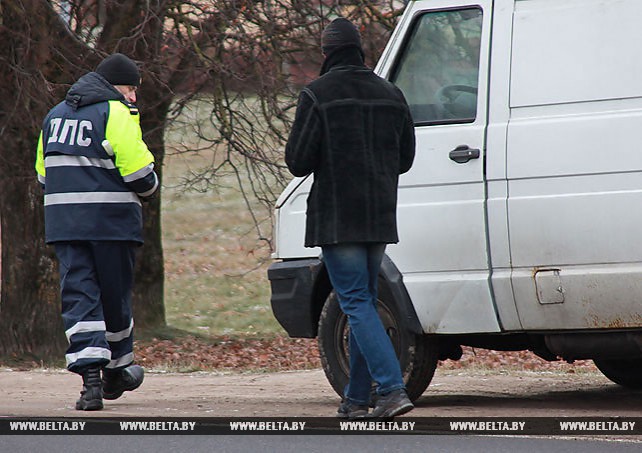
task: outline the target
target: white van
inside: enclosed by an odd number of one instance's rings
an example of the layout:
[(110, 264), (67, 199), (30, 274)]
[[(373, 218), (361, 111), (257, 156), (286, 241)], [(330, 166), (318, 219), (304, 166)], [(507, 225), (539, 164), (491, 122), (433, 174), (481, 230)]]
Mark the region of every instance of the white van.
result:
[[(609, 379), (624, 386), (642, 389), (642, 149), (636, 148), (642, 137), (642, 52), (639, 48), (642, 0), (427, 0), (410, 2), (375, 70), (401, 88), (408, 99), (416, 126), (417, 150), (413, 169), (400, 177), (398, 211), (400, 243), (388, 247), (380, 275), (380, 314), (399, 355), (411, 399), (419, 398), (429, 383), (439, 359), (459, 359), (462, 345), (498, 350), (529, 350), (546, 360), (592, 359)], [(318, 249), (303, 248), (306, 202), (312, 177), (294, 179), (276, 203), (276, 261), (270, 268), (273, 313), (291, 337), (318, 337), (324, 369), (333, 388), (341, 395), (347, 380), (347, 323), (337, 304)]]

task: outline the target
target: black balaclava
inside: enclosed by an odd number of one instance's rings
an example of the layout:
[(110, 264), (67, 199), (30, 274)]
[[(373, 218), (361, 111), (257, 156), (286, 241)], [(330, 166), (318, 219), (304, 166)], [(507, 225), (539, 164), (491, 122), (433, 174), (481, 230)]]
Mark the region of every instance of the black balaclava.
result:
[(352, 46), (362, 50), (361, 38), (358, 30), (354, 24), (345, 18), (336, 18), (323, 30), (321, 38), (321, 44), (324, 54), (328, 55), (337, 49)]
[(336, 58), (332, 57), (337, 55), (335, 54), (355, 51), (360, 55), (361, 59), (360, 63), (362, 64), (364, 57), (359, 31), (355, 25), (349, 20), (340, 17), (335, 19), (329, 24), (324, 29), (321, 36), (321, 44), (322, 50), (326, 58), (321, 69), (321, 74), (325, 74)]

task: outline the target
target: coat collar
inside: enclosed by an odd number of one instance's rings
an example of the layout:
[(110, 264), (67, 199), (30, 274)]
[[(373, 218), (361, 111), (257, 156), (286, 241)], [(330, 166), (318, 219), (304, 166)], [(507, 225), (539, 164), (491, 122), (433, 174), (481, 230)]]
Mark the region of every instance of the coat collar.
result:
[(332, 70), (347, 66), (352, 66), (364, 69), (366, 68), (364, 62), (363, 51), (358, 47), (351, 45), (337, 48), (327, 55), (321, 68), (320, 76)]

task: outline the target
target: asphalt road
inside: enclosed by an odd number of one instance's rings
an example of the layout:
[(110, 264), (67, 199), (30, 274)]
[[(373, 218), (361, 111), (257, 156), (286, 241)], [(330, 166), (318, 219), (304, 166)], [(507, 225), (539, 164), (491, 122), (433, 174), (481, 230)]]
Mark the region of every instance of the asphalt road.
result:
[(252, 453), (277, 452), (283, 453), (350, 452), (428, 452), (451, 453), (486, 452), (501, 453), (531, 453), (535, 452), (558, 453), (626, 453), (641, 452), (641, 443), (618, 442), (589, 439), (565, 439), (506, 437), (458, 436), (449, 435), (439, 436), (409, 435), (401, 436), (371, 435), (287, 436), (278, 435), (270, 436), (255, 435), (241, 436), (224, 435), (220, 436), (77, 436), (73, 437), (44, 435), (40, 436), (0, 436), (0, 451), (15, 453), (47, 452), (52, 453), (104, 453), (125, 452), (190, 453), (207, 452)]

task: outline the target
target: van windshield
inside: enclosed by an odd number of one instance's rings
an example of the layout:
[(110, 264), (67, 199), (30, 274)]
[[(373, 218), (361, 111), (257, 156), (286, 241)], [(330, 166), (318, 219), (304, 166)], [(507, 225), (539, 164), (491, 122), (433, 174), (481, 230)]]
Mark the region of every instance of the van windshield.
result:
[(480, 47), (482, 27), (482, 11), (478, 7), (459, 10), (450, 10), (425, 13), (416, 19), (390, 80), (403, 91), (411, 110), (416, 125), (443, 124), (465, 122), (472, 122), (476, 119)]

